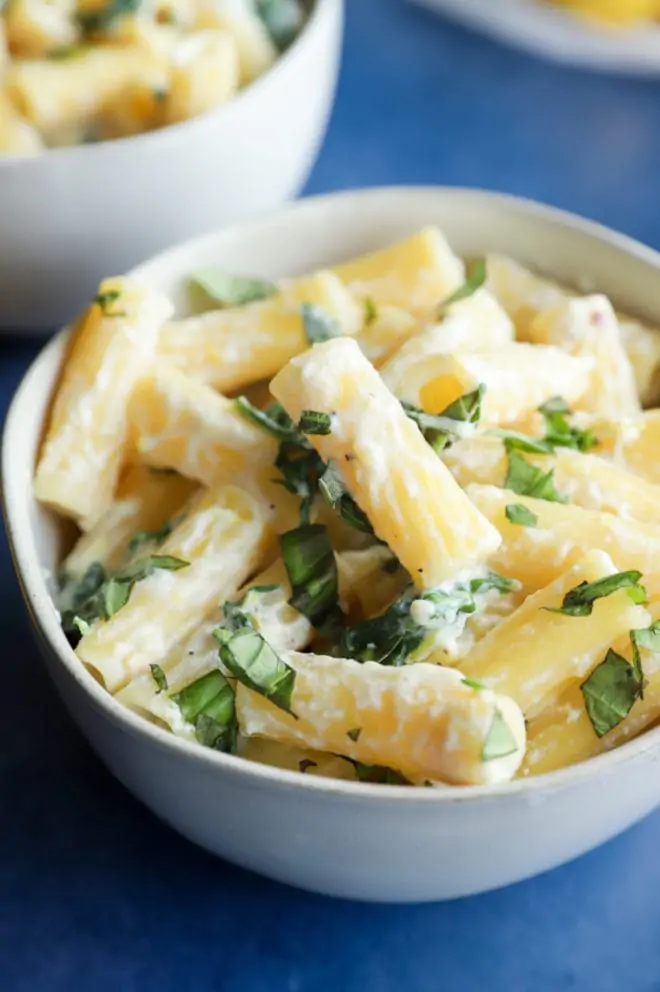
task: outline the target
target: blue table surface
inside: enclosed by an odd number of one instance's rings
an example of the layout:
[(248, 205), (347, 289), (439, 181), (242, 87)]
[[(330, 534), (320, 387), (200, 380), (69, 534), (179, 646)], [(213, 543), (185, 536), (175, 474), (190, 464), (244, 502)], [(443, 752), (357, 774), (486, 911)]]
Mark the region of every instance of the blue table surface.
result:
[[(31, 638), (3, 539), (0, 549), (0, 612), (4, 661), (0, 732), (0, 989), (4, 992), (326, 992), (430, 992), (487, 989), (491, 992), (652, 992), (660, 987), (660, 814), (655, 814), (617, 840), (567, 867), (499, 892), (447, 904), (404, 907), (351, 904), (302, 893), (256, 877), (201, 852), (162, 825), (111, 778), (74, 728), (46, 677)], [(343, 73), (327, 140), (307, 187), (308, 192), (387, 183), (439, 183), (481, 186), (527, 195), (586, 214), (660, 247), (660, 84), (611, 78), (550, 66), (500, 47), (400, 0), (349, 0)], [(2, 341), (0, 371), (2, 412), (38, 344)]]

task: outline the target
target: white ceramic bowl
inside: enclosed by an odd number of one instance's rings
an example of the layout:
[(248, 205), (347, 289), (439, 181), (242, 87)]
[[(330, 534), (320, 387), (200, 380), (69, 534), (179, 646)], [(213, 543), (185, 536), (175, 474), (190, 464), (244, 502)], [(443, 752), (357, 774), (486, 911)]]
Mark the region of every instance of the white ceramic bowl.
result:
[[(49, 671), (77, 723), (112, 772), (156, 814), (193, 841), (230, 860), (274, 878), (323, 893), (370, 900), (397, 901), (437, 900), (488, 890), (541, 872), (579, 855), (631, 825), (660, 802), (660, 728), (612, 752), (566, 770), (501, 786), (439, 790), (368, 785), (325, 780), (269, 768), (186, 743), (120, 707), (81, 665), (62, 634), (47, 583), (59, 560), (66, 529), (31, 498), (31, 480), (39, 439), (66, 342), (62, 334), (46, 346), (19, 388), (6, 422), (1, 460), (7, 530), (19, 577)], [(401, 188), (344, 193), (301, 201), (266, 217), (176, 247), (134, 270), (138, 277), (170, 294), (181, 307), (185, 274), (199, 267), (216, 264), (269, 277), (296, 274), (391, 242), (430, 222), (440, 225), (459, 254), (502, 251), (570, 283), (579, 275), (610, 294), (622, 307), (660, 323), (660, 254), (579, 218), (521, 200), (466, 190)]]
[(201, 117), (143, 135), (98, 144), (51, 150), (36, 158), (0, 158), (0, 331), (49, 331), (72, 317), (104, 275), (118, 274), (168, 245), (275, 207), (299, 192), (316, 157), (334, 96), (342, 34), (343, 0), (315, 0), (310, 18), (299, 37), (270, 70), (225, 105)]

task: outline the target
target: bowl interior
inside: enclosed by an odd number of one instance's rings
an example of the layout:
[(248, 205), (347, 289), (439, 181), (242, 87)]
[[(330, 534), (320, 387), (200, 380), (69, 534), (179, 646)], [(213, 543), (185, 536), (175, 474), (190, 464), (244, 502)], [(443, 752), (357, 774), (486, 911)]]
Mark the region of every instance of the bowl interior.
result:
[[(617, 306), (660, 325), (660, 255), (645, 247), (583, 220), (524, 201), (475, 191), (434, 188), (396, 188), (333, 195), (303, 200), (264, 218), (197, 239), (167, 251), (132, 271), (134, 276), (171, 296), (180, 315), (188, 310), (187, 275), (199, 268), (216, 265), (236, 273), (273, 277), (296, 275), (399, 240), (424, 225), (438, 224), (458, 253), (467, 256), (493, 252), (507, 253), (524, 264), (572, 285), (580, 284), (609, 294)], [(115, 718), (133, 725), (136, 719), (110, 698), (78, 661), (63, 635), (51, 597), (58, 565), (71, 538), (71, 528), (37, 504), (32, 495), (32, 477), (42, 431), (66, 345), (65, 331), (48, 343), (21, 384), (7, 418), (3, 440), (2, 476), (6, 523), (20, 581), (37, 626), (74, 679), (86, 687), (101, 707), (114, 709)], [(645, 750), (660, 733), (655, 731), (585, 765), (618, 760), (617, 755)], [(146, 731), (160, 734), (175, 747), (191, 746), (141, 721)], [(324, 788), (327, 780), (304, 778), (305, 787)], [(513, 783), (508, 787), (516, 790), (533, 787), (539, 779)], [(436, 790), (397, 790), (429, 795)], [(465, 790), (488, 794), (488, 786)], [(224, 761), (226, 756), (212, 753), (213, 760)], [(287, 780), (294, 773), (276, 772)], [(351, 784), (353, 789), (379, 788)], [(545, 778), (567, 774), (565, 770)]]

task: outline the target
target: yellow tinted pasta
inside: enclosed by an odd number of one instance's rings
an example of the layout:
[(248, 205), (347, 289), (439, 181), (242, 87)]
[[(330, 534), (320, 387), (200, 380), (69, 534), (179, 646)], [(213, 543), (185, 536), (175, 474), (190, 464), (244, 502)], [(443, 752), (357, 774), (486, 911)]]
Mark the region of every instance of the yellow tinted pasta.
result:
[(102, 283), (96, 300), (77, 331), (58, 389), (35, 477), (36, 497), (78, 521), (85, 530), (98, 522), (110, 505), (122, 464), (127, 432), (127, 404), (131, 389), (152, 358), (162, 324), (171, 313), (171, 305), (164, 297), (126, 279), (110, 279)]
[(369, 518), (377, 535), (386, 542), (421, 588), (436, 585), (461, 570), (481, 562), (498, 547), (497, 533), (477, 512), (360, 351), (356, 343), (347, 339), (336, 339), (314, 347), (287, 365), (271, 383), (271, 389), (295, 422), (306, 407), (332, 415), (332, 433), (309, 438), (324, 460), (335, 463), (354, 499)]

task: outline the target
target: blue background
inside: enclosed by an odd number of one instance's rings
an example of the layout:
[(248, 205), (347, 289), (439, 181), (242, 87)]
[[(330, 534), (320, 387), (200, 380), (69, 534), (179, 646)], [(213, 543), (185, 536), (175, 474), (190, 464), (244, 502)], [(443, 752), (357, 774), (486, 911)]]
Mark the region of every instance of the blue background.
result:
[[(4, 992), (427, 992), (560, 992), (652, 992), (660, 989), (660, 813), (613, 842), (568, 867), (500, 892), (449, 904), (403, 907), (350, 904), (301, 893), (255, 877), (200, 852), (159, 823), (111, 779), (67, 718), (37, 658), (3, 542), (0, 548), (0, 622), (4, 687), (0, 707), (0, 989)], [(524, 194), (589, 215), (660, 247), (660, 84), (602, 77), (553, 67), (499, 47), (399, 0), (349, 0), (343, 75), (327, 141), (307, 188), (309, 192), (385, 183), (443, 183), (480, 186)], [(0, 354), (1, 413), (38, 344), (5, 341)]]

